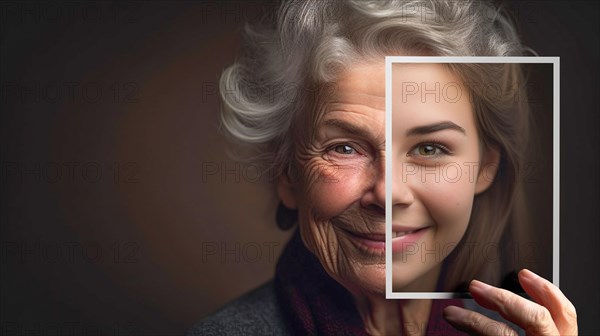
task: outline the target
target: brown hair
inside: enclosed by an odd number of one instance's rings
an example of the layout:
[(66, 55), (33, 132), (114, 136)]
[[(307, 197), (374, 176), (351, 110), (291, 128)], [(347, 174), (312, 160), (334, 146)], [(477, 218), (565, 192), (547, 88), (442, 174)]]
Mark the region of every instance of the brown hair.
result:
[[(500, 162), (493, 182), (487, 190), (475, 196), (469, 226), (460, 243), (448, 258), (446, 263), (461, 265), (460, 267), (448, 267), (445, 282), (446, 290), (453, 290), (471, 279), (476, 278), (498, 285), (502, 276), (518, 267), (518, 261), (513, 254), (516, 248), (530, 237), (523, 186), (518, 180), (523, 170), (523, 164), (527, 151), (530, 123), (530, 110), (527, 100), (525, 78), (520, 64), (455, 64), (451, 65), (470, 89), (474, 113), (482, 151), (495, 147), (500, 153)], [(494, 84), (493, 94), (490, 91), (490, 83)], [(490, 255), (490, 250), (501, 255)], [(479, 167), (481, 172), (487, 167)]]

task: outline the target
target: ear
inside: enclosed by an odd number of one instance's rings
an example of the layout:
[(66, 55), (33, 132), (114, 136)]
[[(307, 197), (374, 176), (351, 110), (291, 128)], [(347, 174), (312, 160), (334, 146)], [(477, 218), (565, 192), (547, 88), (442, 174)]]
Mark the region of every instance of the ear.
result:
[(478, 173), (475, 189), (475, 194), (479, 194), (483, 192), (489, 188), (492, 184), (496, 177), (498, 170), (500, 162), (500, 152), (497, 146), (487, 146), (483, 151), (481, 166)]
[(286, 172), (282, 173), (277, 180), (277, 191), (278, 195), (282, 202), (285, 207), (289, 209), (297, 209), (297, 200), (296, 198), (295, 187), (288, 176)]

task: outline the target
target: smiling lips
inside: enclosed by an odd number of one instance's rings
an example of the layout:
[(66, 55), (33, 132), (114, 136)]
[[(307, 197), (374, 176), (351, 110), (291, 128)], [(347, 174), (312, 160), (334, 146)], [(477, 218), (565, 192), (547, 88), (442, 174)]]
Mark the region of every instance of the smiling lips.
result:
[[(394, 224), (392, 227), (392, 253), (401, 253), (406, 251), (411, 245), (415, 245), (428, 230), (429, 226), (417, 228), (406, 227)], [(370, 250), (378, 250), (385, 251), (385, 234), (362, 233), (348, 232), (362, 245)]]
[(400, 238), (414, 233), (421, 230), (428, 228), (430, 226), (425, 226), (417, 228), (411, 227), (402, 226), (397, 224), (393, 224), (392, 227), (392, 238)]
[(421, 238), (430, 228), (429, 226), (418, 228), (405, 227), (397, 224), (392, 224), (392, 253), (402, 253), (407, 251), (410, 246), (414, 248), (416, 244)]

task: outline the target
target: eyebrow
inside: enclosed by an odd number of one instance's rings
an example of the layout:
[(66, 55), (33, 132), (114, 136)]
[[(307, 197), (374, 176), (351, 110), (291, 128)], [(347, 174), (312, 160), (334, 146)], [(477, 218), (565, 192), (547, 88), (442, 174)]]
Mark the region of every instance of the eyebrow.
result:
[(466, 134), (465, 129), (458, 125), (450, 121), (445, 121), (437, 123), (421, 126), (415, 127), (407, 131), (406, 136), (423, 135), (440, 131), (445, 130), (452, 130), (460, 132)]
[(369, 138), (373, 136), (366, 130), (353, 124), (343, 120), (337, 119), (328, 119), (323, 121), (323, 125), (333, 127), (341, 130), (347, 133), (353, 134), (363, 138)]

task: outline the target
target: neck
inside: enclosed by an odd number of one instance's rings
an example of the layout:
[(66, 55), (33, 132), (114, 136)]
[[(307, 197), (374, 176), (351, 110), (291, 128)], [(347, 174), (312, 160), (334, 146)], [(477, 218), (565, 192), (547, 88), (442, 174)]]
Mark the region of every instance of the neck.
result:
[[(432, 304), (432, 300), (428, 299), (420, 299), (402, 300), (386, 299), (384, 293), (369, 293), (371, 294), (354, 295), (358, 310), (364, 323), (366, 331), (371, 335), (425, 335), (430, 315)], [(399, 292), (431, 292), (435, 291), (441, 268), (439, 265), (417, 281), (405, 286)]]
[(371, 335), (425, 335), (426, 331), (432, 304), (432, 300), (388, 300), (380, 296), (374, 297), (369, 296), (357, 299), (357, 307), (365, 326), (366, 332)]

